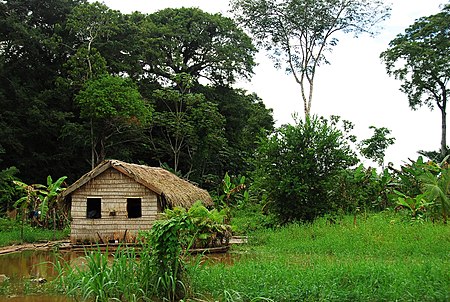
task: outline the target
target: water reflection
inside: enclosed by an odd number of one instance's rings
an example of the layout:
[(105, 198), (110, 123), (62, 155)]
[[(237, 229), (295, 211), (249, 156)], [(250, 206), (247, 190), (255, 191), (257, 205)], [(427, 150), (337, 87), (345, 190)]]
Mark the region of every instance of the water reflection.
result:
[(59, 296), (39, 295), (31, 295), (27, 296), (22, 296), (6, 297), (2, 297), (0, 296), (1, 301), (16, 302), (75, 302), (76, 300), (63, 296)]
[(35, 279), (44, 278), (48, 280), (52, 280), (57, 276), (57, 272), (53, 263), (55, 263), (58, 259), (75, 263), (80, 262), (80, 256), (84, 256), (84, 253), (78, 252), (65, 252), (37, 251), (24, 251), (4, 255), (0, 255), (0, 275), (5, 275), (13, 282), (17, 280), (30, 279)]
[(50, 295), (45, 295), (39, 294), (43, 283), (53, 280), (57, 276), (58, 272), (53, 264), (58, 260), (67, 261), (77, 264), (83, 254), (71, 252), (56, 253), (51, 251), (24, 251), (4, 255), (0, 255), (0, 301), (42, 302), (46, 301), (53, 302), (62, 302), (75, 301), (64, 296)]
[[(46, 295), (42, 294), (42, 285), (39, 280), (43, 282), (54, 280), (58, 274), (54, 264), (58, 261), (69, 262), (71, 266), (81, 266), (84, 262), (84, 251), (23, 251), (4, 255), (0, 255), (0, 301), (17, 302), (72, 302), (76, 300), (60, 295)], [(206, 265), (213, 265), (218, 264), (233, 265), (236, 260), (240, 258), (240, 254), (231, 253), (224, 253), (196, 255), (191, 259)], [(8, 280), (3, 282), (2, 276)]]

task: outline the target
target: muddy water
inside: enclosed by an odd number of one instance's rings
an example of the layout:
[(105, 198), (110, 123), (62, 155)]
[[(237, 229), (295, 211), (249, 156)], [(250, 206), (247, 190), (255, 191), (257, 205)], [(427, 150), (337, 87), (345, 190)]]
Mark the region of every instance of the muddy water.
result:
[[(84, 252), (62, 251), (58, 253), (50, 251), (24, 251), (4, 255), (0, 255), (0, 302), (73, 302), (76, 300), (60, 295), (50, 295), (42, 293), (42, 285), (39, 281), (43, 282), (52, 280), (57, 277), (58, 273), (53, 264), (59, 259), (65, 261), (70, 262), (71, 266), (82, 265)], [(220, 263), (227, 265), (232, 265), (240, 256), (232, 253), (220, 253), (216, 254), (208, 254), (201, 256), (201, 263), (212, 265)], [(3, 281), (6, 276), (7, 280)]]
[(65, 253), (57, 254), (47, 251), (24, 251), (4, 255), (0, 255), (0, 301), (17, 302), (70, 302), (75, 300), (62, 296), (42, 294), (42, 284), (54, 279), (58, 273), (53, 265), (58, 257), (62, 257), (65, 261), (76, 262), (80, 255), (76, 253)]

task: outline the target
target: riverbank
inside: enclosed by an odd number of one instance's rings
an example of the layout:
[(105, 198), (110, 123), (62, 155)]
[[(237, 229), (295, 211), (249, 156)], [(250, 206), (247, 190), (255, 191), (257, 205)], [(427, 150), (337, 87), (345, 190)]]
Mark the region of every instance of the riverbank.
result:
[(56, 248), (66, 248), (70, 247), (70, 242), (67, 238), (67, 240), (62, 240), (42, 242), (30, 243), (20, 244), (0, 247), (0, 255), (4, 255), (6, 254), (24, 251), (33, 250), (50, 250)]

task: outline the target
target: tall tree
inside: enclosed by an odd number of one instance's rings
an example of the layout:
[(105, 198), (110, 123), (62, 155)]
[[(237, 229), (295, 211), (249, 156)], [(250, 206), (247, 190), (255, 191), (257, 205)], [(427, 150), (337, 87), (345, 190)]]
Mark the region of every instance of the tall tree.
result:
[(114, 144), (130, 143), (130, 140), (113, 140), (113, 136), (121, 136), (125, 133), (136, 130), (136, 126), (144, 126), (150, 121), (151, 113), (151, 109), (138, 92), (136, 85), (129, 79), (125, 79), (120, 77), (107, 75), (96, 79), (87, 81), (80, 92), (76, 96), (76, 100), (81, 109), (81, 117), (86, 119), (90, 122), (92, 143), (91, 144), (92, 151), (91, 164), (92, 168), (106, 158), (106, 150)]
[(227, 149), (222, 151), (226, 163), (224, 166), (225, 170), (219, 174), (220, 178), (216, 181), (222, 181), (223, 175), (227, 172), (231, 175), (247, 175), (252, 168), (250, 159), (252, 158), (261, 138), (274, 131), (274, 122), (271, 109), (266, 108), (261, 99), (255, 94), (250, 94), (245, 91), (222, 86), (214, 87), (199, 87), (207, 99), (217, 104), (220, 114), (225, 118), (224, 133), (225, 137), (228, 142)]
[(233, 83), (237, 77), (249, 78), (255, 63), (253, 58), (256, 51), (249, 37), (237, 26), (233, 20), (218, 14), (211, 14), (204, 12), (197, 8), (182, 8), (174, 9), (168, 8), (149, 15), (144, 19), (135, 14), (133, 18), (140, 21), (141, 35), (142, 66), (144, 74), (150, 75), (160, 80), (170, 81), (173, 76), (183, 73), (189, 74), (195, 80), (203, 78), (214, 84), (226, 84)]
[(356, 36), (362, 33), (374, 34), (376, 25), (389, 16), (390, 8), (380, 0), (231, 0), (232, 9), (237, 21), (250, 31), (260, 47), (268, 51), (277, 68), (285, 67), (286, 72), (293, 75), (301, 90), (301, 97), (303, 101), (305, 118), (310, 115), (313, 97), (314, 81), (317, 69), (320, 65), (329, 63), (325, 56), (337, 44), (338, 40), (336, 36), (339, 32), (352, 33)]
[(445, 5), (440, 13), (426, 17), (419, 18), (401, 34), (389, 43), (389, 48), (379, 56), (385, 61), (388, 74), (402, 81), (401, 91), (407, 94), (410, 107), (415, 110), (424, 105), (433, 110), (436, 105), (441, 112), (441, 145), (440, 150), (442, 159), (447, 153), (447, 139), (446, 108), (450, 90), (449, 82), (450, 76), (450, 4)]
[(62, 41), (67, 33), (63, 30), (68, 15), (79, 1), (75, 0), (50, 0), (46, 1), (30, 0), (9, 0), (0, 2), (0, 144), (5, 152), (0, 156), (4, 159), (0, 164), (0, 170), (10, 166), (16, 166), (20, 171), (19, 177), (27, 181), (33, 182), (38, 178), (44, 178), (49, 174), (64, 173), (53, 164), (66, 162), (66, 155), (59, 152), (60, 148), (59, 139), (61, 128), (67, 119), (66, 106), (68, 102), (66, 95), (59, 93), (55, 88), (55, 76), (61, 73), (62, 64), (67, 58), (67, 50)]
[(193, 78), (187, 74), (183, 73), (173, 77), (175, 87), (160, 89), (155, 91), (153, 97), (156, 103), (156, 109), (150, 133), (153, 156), (157, 158), (161, 164), (165, 163), (177, 173), (181, 173), (189, 177), (193, 172), (197, 177), (196, 181), (200, 180), (204, 175), (210, 173), (215, 161), (220, 162), (219, 156), (226, 143), (223, 131), (224, 117), (218, 112), (217, 105), (207, 100), (202, 93), (191, 93), (194, 82)]
[(96, 57), (97, 51), (94, 47), (98, 40), (105, 39), (112, 35), (118, 30), (119, 20), (121, 16), (120, 12), (109, 9), (107, 6), (98, 2), (93, 3), (83, 3), (75, 7), (67, 22), (67, 26), (75, 35), (79, 40), (79, 45), (73, 45), (77, 49), (76, 58), (81, 61), (85, 61), (86, 67), (86, 79), (92, 79), (95, 75), (95, 71), (93, 59)]

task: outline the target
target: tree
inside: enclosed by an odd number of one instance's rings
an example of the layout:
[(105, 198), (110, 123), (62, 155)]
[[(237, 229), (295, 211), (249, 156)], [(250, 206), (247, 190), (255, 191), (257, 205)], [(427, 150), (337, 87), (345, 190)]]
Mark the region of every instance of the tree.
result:
[(378, 128), (374, 126), (371, 126), (368, 128), (373, 129), (374, 132), (371, 138), (365, 139), (360, 142), (358, 146), (360, 151), (363, 156), (369, 159), (373, 160), (381, 166), (384, 167), (384, 160), (386, 149), (395, 142), (395, 138), (387, 136), (391, 134), (391, 131), (384, 127)]
[(67, 153), (60, 152), (61, 146), (59, 139), (62, 126), (67, 120), (69, 115), (67, 111), (69, 98), (55, 89), (55, 77), (61, 73), (63, 64), (67, 59), (67, 48), (62, 41), (68, 36), (64, 28), (68, 15), (79, 1), (75, 0), (49, 0), (45, 1), (31, 0), (8, 0), (0, 2), (0, 144), (5, 152), (0, 155), (3, 160), (0, 164), (0, 170), (13, 166), (17, 167), (21, 173), (17, 176), (27, 182), (33, 182), (38, 178), (43, 178), (52, 173), (62, 174), (67, 158)]
[(219, 14), (211, 14), (204, 12), (197, 8), (184, 8), (174, 9), (168, 8), (149, 15), (144, 19), (134, 16), (135, 19), (140, 19), (141, 36), (142, 66), (144, 73), (163, 81), (167, 81), (177, 74), (185, 73), (190, 75), (196, 81), (201, 77), (215, 84), (226, 84), (233, 83), (237, 77), (249, 78), (255, 65), (253, 58), (256, 51), (250, 39), (230, 18), (224, 17)]
[(94, 43), (103, 38), (107, 38), (119, 30), (119, 20), (121, 15), (120, 12), (109, 9), (106, 5), (96, 2), (91, 4), (86, 2), (75, 7), (68, 19), (67, 26), (75, 35), (79, 40), (80, 45), (75, 45), (78, 49), (76, 59), (82, 62), (85, 61), (86, 67), (86, 79), (89, 79), (95, 76), (95, 71), (93, 59), (97, 59), (98, 55), (97, 51), (94, 47)]
[(339, 42), (336, 36), (339, 32), (352, 33), (356, 36), (362, 33), (374, 34), (374, 26), (389, 16), (390, 7), (384, 5), (382, 0), (231, 0), (231, 6), (237, 21), (250, 31), (260, 47), (268, 51), (277, 68), (284, 66), (287, 73), (291, 73), (301, 88), (301, 96), (303, 101), (305, 117), (310, 116), (316, 71), (320, 65), (329, 63), (325, 55)]
[(190, 92), (195, 82), (190, 75), (184, 73), (172, 77), (173, 82), (178, 84), (174, 87), (156, 90), (153, 96), (156, 103), (156, 109), (150, 131), (153, 156), (157, 158), (160, 164), (165, 163), (176, 173), (182, 172), (188, 176), (192, 173), (196, 173), (199, 180), (206, 174), (215, 161), (221, 162), (219, 156), (226, 143), (223, 132), (224, 117), (218, 112), (217, 105), (207, 100), (203, 94)]
[(334, 178), (339, 172), (357, 163), (356, 155), (352, 152), (347, 140), (344, 138), (344, 134), (325, 119), (312, 116), (304, 121), (300, 121), (295, 125), (285, 125), (280, 128), (271, 136), (262, 142), (255, 156), (255, 162), (256, 170), (254, 174), (255, 184), (260, 191), (265, 193), (271, 207), (283, 223), (297, 220), (304, 221), (311, 221), (331, 210), (333, 201), (328, 198), (329, 189)]
[(414, 110), (425, 105), (433, 110), (436, 105), (441, 112), (441, 143), (440, 150), (442, 159), (447, 154), (446, 127), (446, 107), (450, 89), (449, 83), (450, 77), (450, 4), (446, 4), (440, 13), (426, 17), (419, 18), (401, 34), (391, 41), (387, 50), (382, 52), (380, 56), (385, 63), (388, 74), (402, 81), (401, 91), (407, 94), (410, 108)]
[[(81, 109), (80, 116), (89, 121), (91, 130), (91, 163), (92, 167), (105, 159), (107, 149), (112, 146), (111, 141), (114, 136), (122, 136), (124, 132), (133, 131), (135, 127), (141, 127), (145, 125), (150, 121), (152, 110), (149, 106), (142, 98), (135, 84), (129, 79), (113, 76), (106, 75), (97, 79), (87, 81), (80, 92), (76, 95), (76, 100)], [(114, 144), (122, 144), (129, 141), (118, 140)]]
[(18, 190), (14, 186), (13, 182), (18, 180), (15, 175), (19, 172), (16, 167), (11, 167), (0, 171), (0, 217), (3, 217), (8, 211), (12, 209), (13, 201), (18, 194)]

